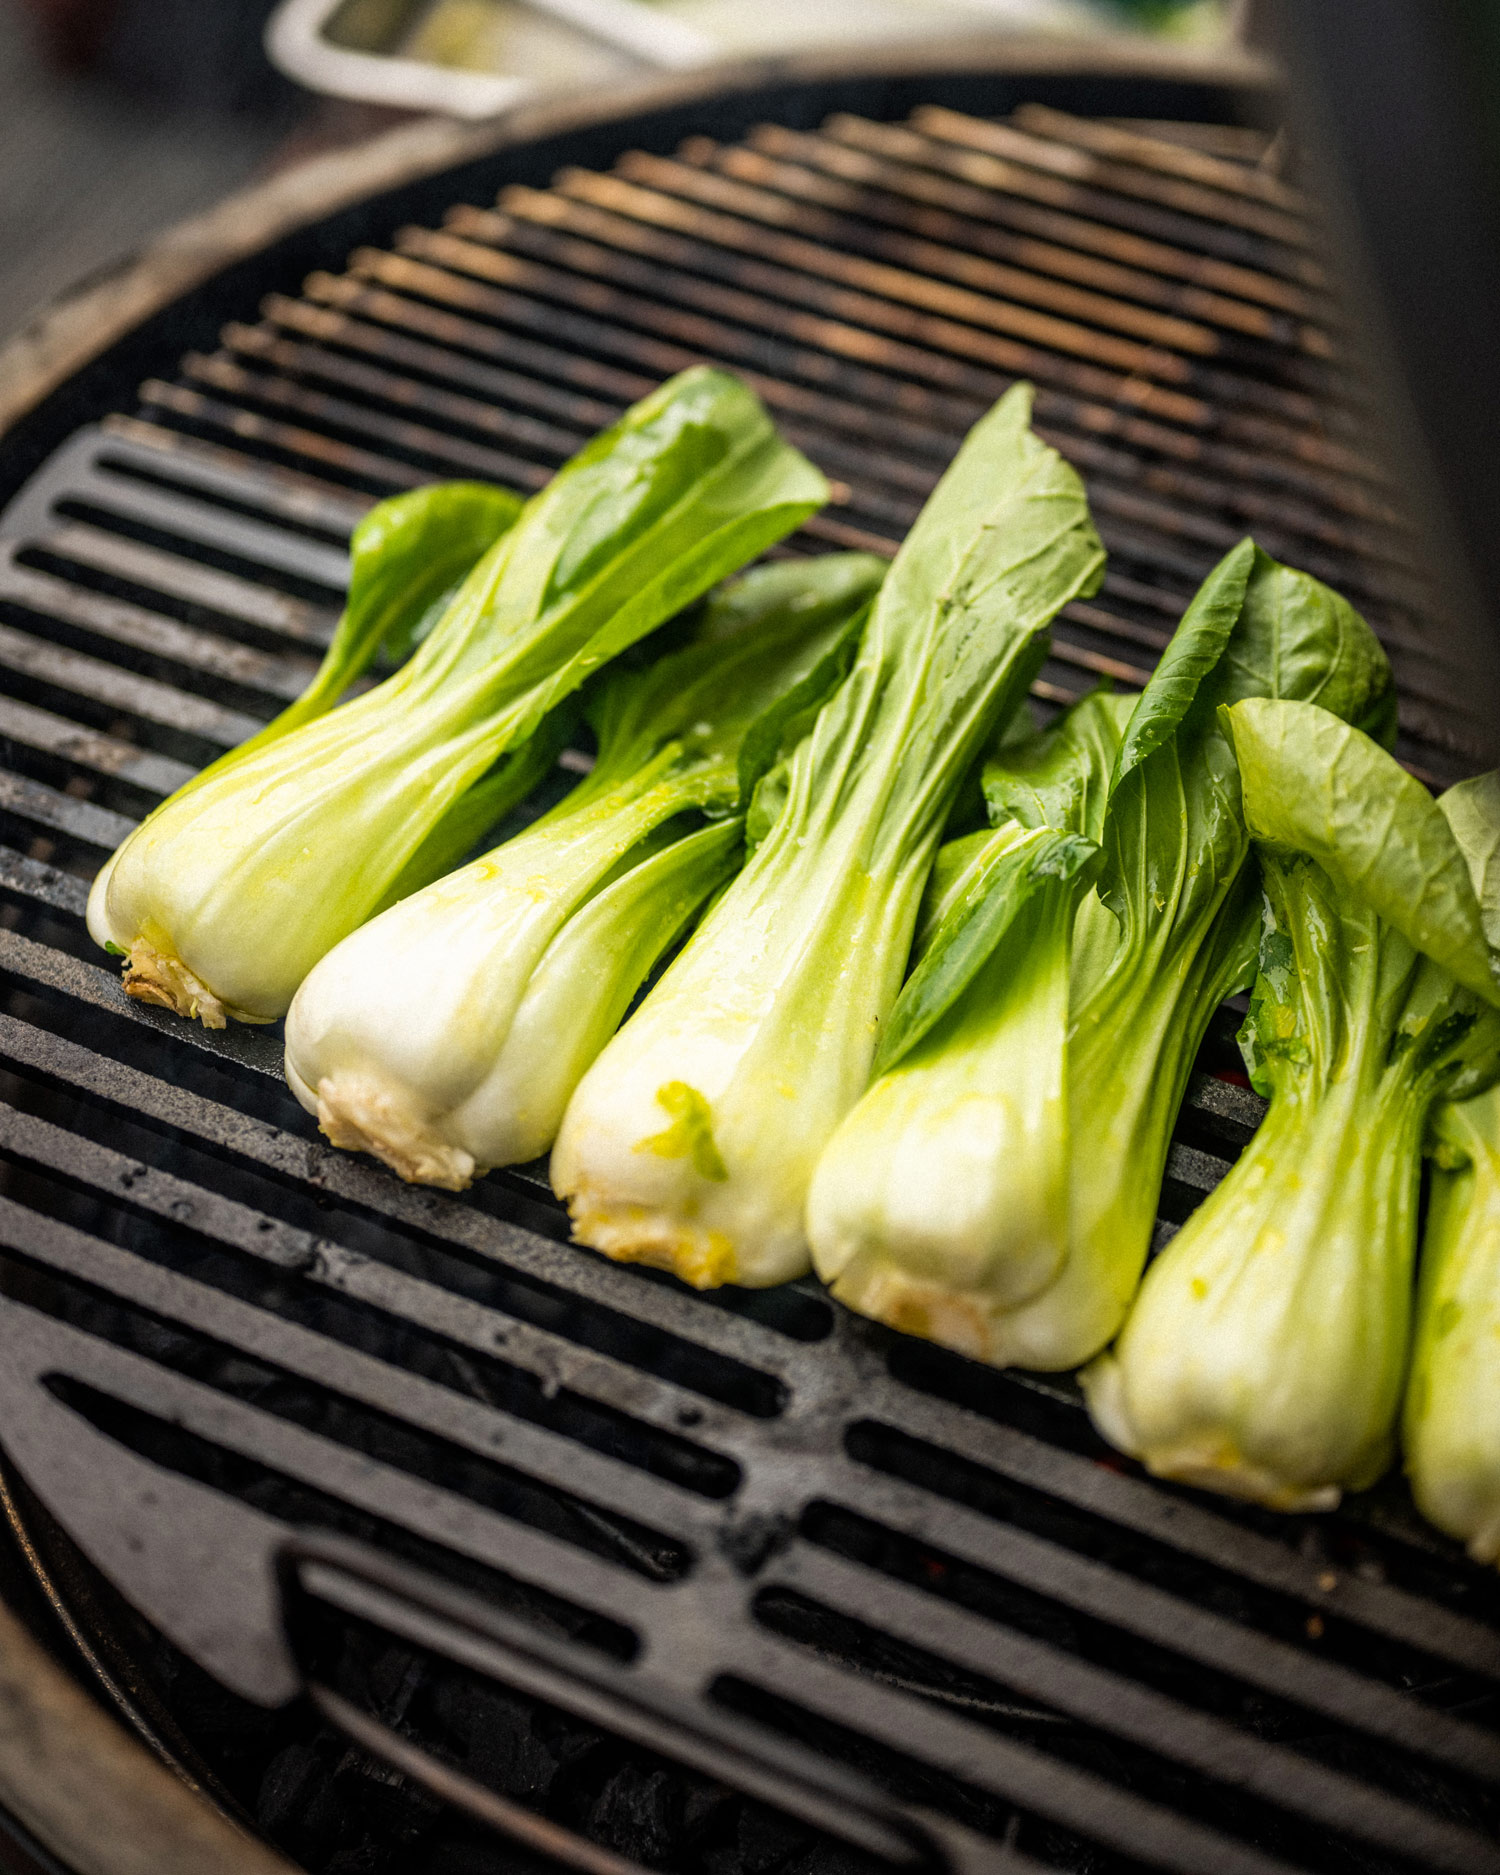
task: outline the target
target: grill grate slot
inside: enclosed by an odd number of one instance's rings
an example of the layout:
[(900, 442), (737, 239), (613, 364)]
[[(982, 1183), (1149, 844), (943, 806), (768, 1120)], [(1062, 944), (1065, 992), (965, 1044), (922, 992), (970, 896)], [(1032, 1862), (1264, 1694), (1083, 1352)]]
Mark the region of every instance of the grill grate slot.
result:
[[(79, 431), (0, 515), (0, 1325), (8, 1384), (44, 1395), (60, 1448), (153, 1480), (188, 1522), (210, 1505), (251, 1559), (298, 1521), (352, 1533), (598, 1647), (663, 1689), (743, 1710), (1052, 1868), (1085, 1871), (1492, 1870), (1500, 1767), (1500, 1587), (1423, 1526), (1394, 1481), (1332, 1518), (1275, 1518), (1155, 1485), (1099, 1446), (1069, 1380), (997, 1374), (841, 1315), (813, 1289), (701, 1296), (574, 1248), (538, 1168), (516, 1168), (459, 1197), (405, 1187), (372, 1163), (328, 1150), (282, 1086), (273, 1031), (205, 1032), (128, 1001), (82, 929), (87, 877), (136, 817), (297, 692), (336, 619), (350, 531), (375, 498), (438, 476), (482, 474), (524, 491), (661, 377), (707, 357), (741, 371), (838, 485), (836, 503), (787, 550), (894, 545), (970, 424), (1019, 371), (1036, 378), (1038, 425), (1084, 473), (1112, 562), (1100, 595), (1067, 608), (1035, 694), (1064, 704), (1098, 677), (1141, 685), (1201, 574), (1243, 530), (1351, 593), (1389, 645), (1402, 687), (1402, 759), (1436, 783), (1470, 771), (1461, 683), (1430, 650), (1405, 527), (1363, 452), (1363, 393), (1343, 369), (1338, 316), (1310, 251), (1305, 206), (1242, 139), (1024, 109), (998, 123), (931, 106), (901, 125), (852, 116), (625, 155), (449, 214), (249, 307), (124, 414)], [(1238, 1084), (1231, 1011), (1206, 1044), (1172, 1148), (1160, 1240), (1217, 1184), (1264, 1108)], [(244, 1648), (219, 1655), (142, 1575), (145, 1612), (238, 1685), (253, 1681)], [(46, 1497), (39, 1448), (14, 1457)]]

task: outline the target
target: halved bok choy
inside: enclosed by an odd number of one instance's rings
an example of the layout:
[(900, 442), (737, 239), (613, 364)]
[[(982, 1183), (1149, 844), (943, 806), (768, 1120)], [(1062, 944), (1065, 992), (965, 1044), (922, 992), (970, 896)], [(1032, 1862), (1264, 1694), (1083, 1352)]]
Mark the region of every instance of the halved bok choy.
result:
[(754, 569), (707, 602), (688, 645), (640, 672), (606, 672), (591, 711), (599, 740), (596, 766), (557, 807), (493, 852), (395, 905), (342, 941), (314, 968), (295, 996), (286, 1024), (288, 1082), (335, 1145), (372, 1151), (407, 1179), (462, 1189), (479, 1171), (536, 1157), (550, 1146), (573, 1086), (616, 1028), (651, 967), (743, 857), (744, 759), (786, 713), (817, 703), (847, 670), (862, 615), (885, 572), (882, 560), (851, 553)]
[(472, 786), (530, 739), (549, 714), (594, 671), (804, 520), (828, 495), (824, 477), (779, 438), (755, 395), (727, 374), (697, 367), (664, 384), (567, 464), (487, 551), (404, 667), (374, 689), (266, 743), (168, 801), (125, 841), (90, 894), (89, 927), (97, 941), (127, 954), (126, 990), (218, 1027), (230, 1016), (263, 1023), (284, 1014), (299, 984), (318, 959), (383, 905), (419, 851)]
[(1322, 1510), (1377, 1478), (1389, 1464), (1408, 1360), (1421, 1150), (1434, 1103), (1471, 1097), (1500, 1075), (1500, 957), (1490, 949), (1467, 861), (1443, 806), (1368, 737), (1313, 704), (1248, 699), (1224, 712), (1241, 774), (1246, 818), (1262, 863), (1264, 902), (1257, 978), (1241, 1041), (1253, 1082), (1272, 1104), (1235, 1166), (1153, 1263), (1116, 1346), (1082, 1375), (1091, 1410), (1103, 1434), (1159, 1474), (1287, 1510)]
[[(817, 1267), (852, 1306), (996, 1364), (1055, 1370), (1076, 1367), (1116, 1333), (1145, 1265), (1172, 1128), (1192, 1063), (1215, 1008), (1252, 976), (1258, 898), (1232, 753), (1215, 711), (1245, 694), (1317, 696), (1331, 709), (1391, 733), (1390, 668), (1371, 632), (1343, 600), (1308, 576), (1279, 565), (1246, 539), (1208, 576), (1121, 730), (1115, 701), (1092, 704), (1094, 735), (1078, 740), (1070, 761), (1066, 725), (1054, 752), (1077, 787), (1086, 776), (1087, 818), (1070, 809), (1067, 793), (1025, 792), (999, 761), (990, 767), (992, 812), (1019, 815), (1037, 839), (1068, 840), (1078, 869), (1028, 900), (986, 960), (985, 972), (871, 1100), (866, 1116), (888, 1136), (898, 1102), (935, 1143), (945, 1128), (937, 1107), (919, 1123), (924, 1089), (948, 1105), (957, 1151), (961, 1125), (986, 1123), (999, 1155), (967, 1182), (985, 1238), (946, 1235), (962, 1203), (941, 1176), (912, 1173), (897, 1227), (859, 1197), (855, 1156), (877, 1156), (874, 1144), (860, 1145), (855, 1118), (815, 1188)], [(986, 916), (998, 919), (1021, 876), (1021, 851), (996, 867)], [(903, 994), (913, 1008), (944, 978), (938, 951)], [(1099, 843), (1085, 867), (1080, 837)]]
[(569, 1106), (551, 1161), (554, 1187), (569, 1203), (576, 1237), (618, 1259), (659, 1264), (697, 1286), (777, 1283), (809, 1269), (803, 1212), (813, 1168), (835, 1127), (864, 1090), (884, 1023), (900, 986), (924, 887), (954, 794), (996, 726), (1014, 710), (1045, 651), (1047, 626), (1063, 604), (1098, 585), (1104, 558), (1077, 475), (1030, 430), (1031, 387), (1014, 388), (971, 432), (902, 546), (874, 605), (853, 670), (805, 735), (763, 779), (750, 818), (760, 840), (746, 865), (654, 989), (585, 1076)]

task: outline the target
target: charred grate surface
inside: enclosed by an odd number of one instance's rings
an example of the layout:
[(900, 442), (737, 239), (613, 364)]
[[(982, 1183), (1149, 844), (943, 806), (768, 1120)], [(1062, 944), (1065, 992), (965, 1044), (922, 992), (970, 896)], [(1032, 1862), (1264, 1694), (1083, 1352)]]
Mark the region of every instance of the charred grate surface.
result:
[[(0, 519), (0, 1285), (7, 1446), (50, 1508), (168, 1636), (241, 1689), (273, 1696), (276, 1672), (253, 1650), (270, 1545), (299, 1521), (360, 1536), (590, 1647), (627, 1675), (755, 1718), (1008, 1845), (1020, 1866), (1093, 1871), (1500, 1871), (1500, 1586), (1421, 1525), (1394, 1481), (1330, 1518), (1276, 1518), (1153, 1485), (1097, 1443), (1069, 1383), (988, 1371), (842, 1315), (811, 1288), (702, 1297), (568, 1245), (565, 1219), (534, 1172), (496, 1174), (462, 1197), (404, 1187), (371, 1163), (327, 1150), (282, 1085), (274, 1033), (208, 1034), (129, 1002), (82, 930), (86, 879), (141, 813), (301, 690), (337, 614), (349, 531), (375, 497), (440, 476), (483, 475), (526, 490), (661, 376), (704, 358), (741, 371), (841, 490), (792, 550), (895, 544), (969, 423), (1019, 374), (1036, 380), (1038, 425), (1084, 473), (1112, 561), (1102, 594), (1067, 610), (1036, 690), (1045, 704), (1144, 679), (1199, 577), (1242, 532), (1345, 589), (1385, 638), (1402, 679), (1404, 758), (1438, 782), (1470, 771), (1460, 684), (1429, 650), (1403, 526), (1361, 452), (1362, 410), (1298, 198), (1251, 142), (1025, 108), (998, 123), (931, 106), (901, 124), (837, 115), (814, 132), (766, 125), (732, 146), (699, 141), (455, 210), (285, 294), (53, 456)], [(392, 1722), (574, 1822), (676, 1868), (811, 1867), (804, 1838), (642, 1759), (606, 1779), (560, 1716), (526, 1732), (514, 1702), (347, 1626), (330, 1670)], [(1163, 1232), (1210, 1190), (1258, 1121), (1224, 1023), (1204, 1051), (1170, 1162)], [(218, 1604), (244, 1599), (244, 1631), (204, 1636), (170, 1552), (204, 1529)], [(307, 1767), (288, 1759), (264, 1798), (273, 1828)], [(124, 1566), (110, 1548), (123, 1516), (140, 1553)]]

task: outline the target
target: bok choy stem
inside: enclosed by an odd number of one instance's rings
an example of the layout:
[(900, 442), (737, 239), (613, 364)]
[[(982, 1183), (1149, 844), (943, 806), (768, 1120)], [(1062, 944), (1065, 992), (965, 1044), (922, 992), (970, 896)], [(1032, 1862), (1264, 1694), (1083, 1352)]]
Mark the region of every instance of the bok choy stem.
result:
[(573, 1084), (618, 1022), (639, 984), (701, 902), (739, 863), (742, 822), (703, 829), (699, 815), (737, 816), (743, 806), (739, 760), (748, 730), (812, 678), (835, 682), (852, 654), (852, 635), (885, 570), (869, 555), (837, 555), (756, 569), (707, 604), (690, 645), (641, 672), (610, 672), (593, 706), (600, 750), (593, 771), (533, 826), (458, 873), (407, 898), (344, 940), (317, 965), (297, 993), (287, 1022), (287, 1072), (292, 1087), (336, 1145), (372, 1150), (406, 1178), (460, 1189), (487, 1167), (533, 1158), (550, 1145)]
[(999, 826), (989, 837), (953, 843), (972, 854), (894, 1010), (881, 1047), (876, 1081), (836, 1132), (815, 1173), (807, 1207), (815, 1270), (838, 1298), (861, 1312), (985, 1359), (992, 1348), (992, 1318), (1035, 1294), (1056, 1276), (1068, 1252), (1070, 1144), (1066, 1091), (1070, 950), (1076, 904), (1091, 880), (1108, 777), (1134, 698), (1095, 694), (1081, 701), (1047, 732), (1003, 747), (985, 768), (985, 795)]
[(446, 612), (403, 667), (375, 689), (276, 739), (166, 803), (123, 844), (90, 895), (89, 927), (96, 940), (128, 953), (127, 991), (219, 1027), (228, 1015), (259, 1022), (281, 1016), (313, 964), (381, 905), (422, 844), (466, 792), (594, 671), (799, 523), (827, 497), (823, 477), (777, 436), (761, 404), (743, 384), (721, 373), (698, 367), (663, 385), (568, 463), (476, 565)]
[[(1432, 1193), (1422, 1246), (1412, 1366), (1404, 1404), (1402, 1432), (1407, 1474), (1419, 1509), (1439, 1528), (1466, 1543), (1475, 1561), (1500, 1564), (1500, 1087), (1499, 1083), (1475, 1098), (1441, 1106), (1434, 1118)], [(1488, 943), (1500, 953), (1500, 771), (1451, 788), (1442, 803), (1470, 868)]]
[(1434, 1123), (1437, 1143), (1428, 1218), (1422, 1244), (1412, 1366), (1404, 1404), (1402, 1428), (1406, 1470), (1418, 1509), (1437, 1527), (1465, 1543), (1476, 1562), (1500, 1564), (1500, 1086), (1473, 1099), (1441, 1107)]
[(1387, 1467), (1407, 1359), (1420, 1153), (1428, 1113), (1437, 1099), (1474, 1093), (1500, 1073), (1500, 986), (1462, 850), (1439, 804), (1367, 737), (1313, 704), (1248, 699), (1224, 711), (1241, 771), (1246, 818), (1262, 859), (1265, 894), (1258, 977), (1242, 1040), (1254, 1083), (1272, 1099), (1268, 1116), (1234, 1167), (1152, 1265), (1116, 1346), (1083, 1374), (1091, 1411), (1105, 1435), (1157, 1473), (1285, 1509), (1328, 1509), (1344, 1490), (1368, 1485)]
[(1045, 646), (1045, 629), (1063, 604), (1098, 585), (1104, 559), (1077, 476), (1029, 430), (1031, 387), (1018, 385), (971, 433), (907, 538), (876, 601), (853, 672), (793, 751), (763, 779), (751, 823), (760, 840), (746, 866), (654, 990), (586, 1075), (570, 1105), (551, 1161), (554, 1186), (569, 1202), (576, 1236), (617, 1259), (657, 1263), (697, 1285), (781, 1282), (809, 1268), (802, 1212), (814, 1164), (833, 1130), (864, 1089), (882, 1026), (898, 989), (922, 892), (952, 797), (990, 732), (1017, 704)]

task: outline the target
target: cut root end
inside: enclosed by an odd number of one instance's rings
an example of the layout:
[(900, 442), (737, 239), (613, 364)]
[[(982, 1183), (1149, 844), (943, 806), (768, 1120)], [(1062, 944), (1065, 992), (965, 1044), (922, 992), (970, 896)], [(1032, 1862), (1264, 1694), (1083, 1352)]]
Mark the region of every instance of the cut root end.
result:
[(200, 1021), (206, 1029), (224, 1029), (227, 1022), (226, 1006), (178, 959), (161, 954), (143, 940), (137, 940), (131, 947), (123, 979), (123, 987), (129, 996), (146, 1004), (170, 1009), (186, 1019)]
[(636, 1205), (604, 1205), (579, 1193), (568, 1198), (573, 1238), (619, 1263), (633, 1263), (664, 1270), (697, 1289), (714, 1288), (740, 1280), (733, 1244), (722, 1232), (696, 1228)]
[(971, 1297), (888, 1264), (857, 1257), (831, 1286), (832, 1296), (852, 1310), (907, 1334), (926, 1339), (975, 1360), (999, 1365), (992, 1307), (983, 1299)]
[(371, 1153), (406, 1181), (460, 1192), (472, 1183), (476, 1170), (475, 1159), (466, 1151), (439, 1138), (387, 1089), (363, 1076), (343, 1075), (321, 1079), (316, 1090), (318, 1119), (321, 1130), (336, 1148)]

